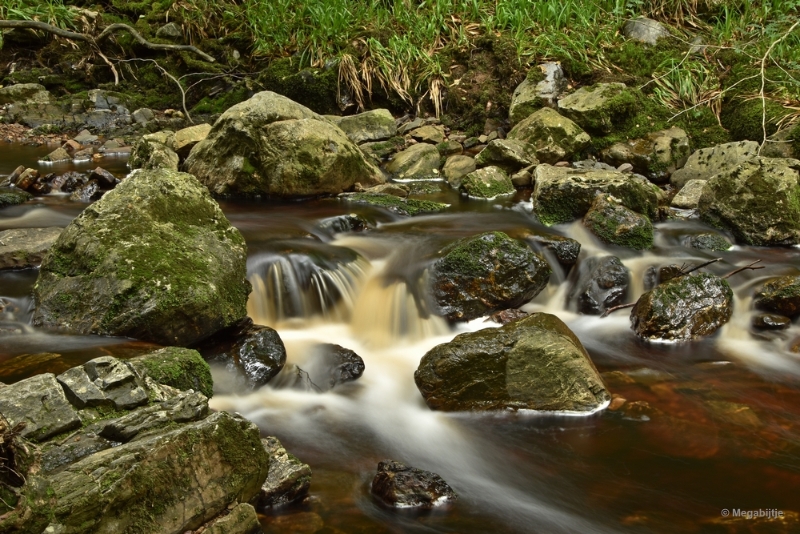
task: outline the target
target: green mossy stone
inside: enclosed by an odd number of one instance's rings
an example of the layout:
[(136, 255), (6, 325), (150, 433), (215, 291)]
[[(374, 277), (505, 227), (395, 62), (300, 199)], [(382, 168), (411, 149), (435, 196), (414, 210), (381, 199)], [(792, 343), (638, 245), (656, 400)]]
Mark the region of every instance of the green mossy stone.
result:
[(33, 198), (33, 195), (25, 191), (14, 188), (0, 188), (0, 208), (21, 204)]
[(593, 234), (606, 243), (638, 250), (644, 250), (652, 248), (654, 241), (654, 227), (648, 218), (625, 207), (615, 198), (605, 195), (598, 195), (595, 201), (583, 220), (584, 224)]
[(461, 181), (460, 190), (471, 198), (482, 199), (492, 199), (499, 196), (515, 194), (515, 189), (508, 175), (502, 169), (492, 166), (476, 170), (466, 175)]
[(412, 216), (426, 214), (438, 213), (447, 209), (451, 205), (432, 201), (416, 199), (402, 198), (394, 195), (382, 193), (349, 193), (338, 196), (343, 200), (360, 204), (365, 204), (374, 206), (384, 208), (401, 215)]
[(130, 364), (139, 372), (148, 376), (156, 382), (182, 390), (194, 389), (209, 398), (213, 395), (213, 381), (208, 363), (202, 357), (196, 350), (177, 347), (167, 347), (129, 360)]
[(790, 317), (794, 317), (800, 314), (800, 276), (786, 276), (768, 281), (763, 287), (756, 292), (754, 303), (756, 308), (777, 313)]

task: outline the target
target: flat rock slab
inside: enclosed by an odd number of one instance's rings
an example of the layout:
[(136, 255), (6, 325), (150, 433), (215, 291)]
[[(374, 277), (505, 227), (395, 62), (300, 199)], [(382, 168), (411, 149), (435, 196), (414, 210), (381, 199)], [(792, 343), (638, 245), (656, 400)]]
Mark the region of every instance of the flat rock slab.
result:
[(81, 423), (77, 413), (68, 401), (62, 388), (57, 381), (55, 375), (48, 373), (29, 378), (0, 389), (0, 411), (8, 420), (12, 427), (19, 423), (27, 423), (20, 435), (32, 441), (42, 441), (53, 436), (79, 427)]
[(0, 270), (11, 269), (20, 269), (38, 267), (41, 263), (44, 256), (62, 232), (63, 228), (52, 227), (48, 228), (28, 228), (7, 230), (0, 232)]

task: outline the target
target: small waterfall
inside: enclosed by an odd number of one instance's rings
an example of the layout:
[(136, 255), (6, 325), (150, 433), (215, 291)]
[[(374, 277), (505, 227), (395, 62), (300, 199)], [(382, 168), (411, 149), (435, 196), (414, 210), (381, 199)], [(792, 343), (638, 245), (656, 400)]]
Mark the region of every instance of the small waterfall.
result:
[(343, 322), (349, 319), (358, 293), (370, 267), (369, 262), (349, 249), (312, 242), (285, 241), (273, 245), (273, 250), (255, 256), (248, 260), (248, 276), (253, 288), (248, 304), (248, 313), (256, 323), (274, 326), (287, 321), (320, 317), (327, 321)]

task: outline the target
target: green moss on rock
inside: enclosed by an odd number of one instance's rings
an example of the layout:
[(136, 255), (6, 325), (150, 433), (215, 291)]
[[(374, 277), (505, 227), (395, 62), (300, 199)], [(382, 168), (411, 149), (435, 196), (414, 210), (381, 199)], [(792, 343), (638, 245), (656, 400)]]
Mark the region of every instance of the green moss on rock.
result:
[(151, 353), (140, 356), (129, 361), (138, 371), (142, 371), (156, 382), (182, 390), (194, 389), (209, 398), (213, 395), (213, 382), (209, 366), (199, 353), (194, 350), (176, 347), (167, 347)]
[(385, 208), (401, 215), (413, 216), (423, 214), (438, 213), (443, 211), (450, 206), (447, 204), (426, 200), (403, 198), (388, 194), (376, 193), (351, 193), (341, 195), (340, 194), (339, 198), (349, 202), (364, 204)]

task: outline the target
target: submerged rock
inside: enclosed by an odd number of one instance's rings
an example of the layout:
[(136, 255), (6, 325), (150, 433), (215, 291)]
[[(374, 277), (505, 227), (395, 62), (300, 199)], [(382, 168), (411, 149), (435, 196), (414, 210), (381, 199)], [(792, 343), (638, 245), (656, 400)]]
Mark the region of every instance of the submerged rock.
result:
[(0, 270), (11, 269), (21, 269), (35, 267), (40, 265), (44, 256), (64, 229), (53, 227), (50, 228), (30, 228), (7, 230), (0, 232)]
[(559, 161), (568, 160), (581, 151), (588, 145), (591, 139), (576, 123), (550, 108), (542, 108), (524, 119), (509, 132), (508, 139), (521, 141), (530, 144), (535, 150), (535, 155), (540, 162), (553, 164)]
[(500, 232), (489, 232), (459, 240), (442, 250), (442, 257), (430, 267), (430, 281), (434, 312), (451, 320), (467, 321), (500, 309), (517, 307), (535, 297), (546, 285), (552, 271), (546, 261), (528, 247)]
[(719, 234), (707, 232), (685, 237), (682, 242), (685, 246), (702, 250), (721, 251), (726, 251), (731, 249), (732, 243), (725, 237)]
[(386, 460), (378, 463), (378, 471), (371, 484), (371, 493), (386, 505), (396, 508), (430, 508), (456, 501), (458, 497), (449, 485), (437, 474), (408, 466), (394, 460)]
[(383, 208), (401, 215), (410, 216), (425, 214), (438, 213), (447, 209), (451, 205), (438, 202), (417, 199), (403, 198), (391, 194), (381, 193), (365, 193), (346, 193), (338, 196), (340, 199), (359, 204), (365, 204)]
[(64, 329), (75, 333), (129, 336), (166, 345), (186, 345), (196, 342), (237, 321), (246, 315), (246, 299), (251, 287), (245, 278), (246, 247), (242, 236), (230, 223), (204, 187), (189, 174), (160, 170), (136, 172), (97, 202), (86, 208), (64, 231), (44, 259), (34, 291), (36, 306), (33, 319), (34, 325)]
[(362, 358), (352, 350), (335, 344), (323, 344), (315, 347), (315, 357), (307, 367), (314, 383), (323, 391), (327, 391), (341, 384), (354, 381), (361, 377), (365, 369), (365, 364)]
[(634, 332), (645, 339), (682, 341), (712, 334), (730, 319), (733, 311), (733, 293), (727, 281), (708, 272), (677, 277), (662, 283), (641, 296), (631, 312), (631, 321)]
[(286, 361), (286, 349), (277, 331), (267, 326), (254, 325), (250, 318), (245, 318), (239, 324), (219, 332), (199, 345), (198, 349), (207, 361), (224, 365), (229, 372), (236, 374), (238, 390), (243, 391), (252, 390), (263, 385), (280, 372)]
[(619, 199), (600, 193), (583, 219), (584, 225), (595, 235), (605, 243), (641, 250), (652, 248), (654, 240), (654, 227), (648, 218), (633, 211), (622, 205)]
[(423, 357), (415, 374), (415, 381), (423, 397), (430, 408), (443, 411), (523, 409), (588, 413), (604, 407), (611, 398), (597, 370), (579, 340), (561, 320), (551, 314), (535, 313), (499, 328), (492, 328), (458, 335), (450, 342), (436, 346)]
[(257, 505), (260, 510), (293, 502), (306, 496), (310, 487), (312, 474), (310, 467), (288, 452), (276, 437), (270, 436), (261, 440), (263, 447), (269, 455), (269, 473), (258, 495)]
[(754, 299), (755, 308), (777, 313), (790, 317), (794, 317), (800, 314), (800, 276), (792, 276), (791, 275), (770, 280), (756, 292)]
[(549, 225), (569, 222), (584, 216), (588, 211), (598, 193), (614, 196), (621, 201), (622, 205), (651, 219), (655, 218), (661, 193), (658, 187), (639, 175), (622, 173), (617, 171), (572, 169), (547, 165), (540, 165), (535, 168), (534, 177), (533, 208), (542, 223)]
[(608, 309), (624, 302), (630, 280), (630, 272), (616, 256), (606, 256), (604, 257), (590, 257), (579, 265), (577, 277), (570, 291), (569, 301), (574, 302), (577, 307), (578, 312), (585, 314), (600, 315)]
[(186, 170), (194, 175), (215, 194), (254, 195), (267, 195), (279, 197), (298, 197), (340, 193), (352, 189), (357, 181), (366, 186), (384, 182), (379, 169), (367, 161), (364, 155), (342, 130), (311, 110), (276, 93), (264, 91), (230, 108), (221, 115), (206, 138), (193, 148), (185, 164)]
[(756, 157), (715, 175), (707, 182), (697, 208), (701, 219), (713, 225), (730, 231), (740, 241), (750, 245), (771, 246), (800, 244), (800, 160)]
[(781, 330), (789, 328), (792, 322), (790, 318), (782, 315), (762, 313), (754, 316), (752, 322), (752, 326), (757, 329), (764, 330)]

